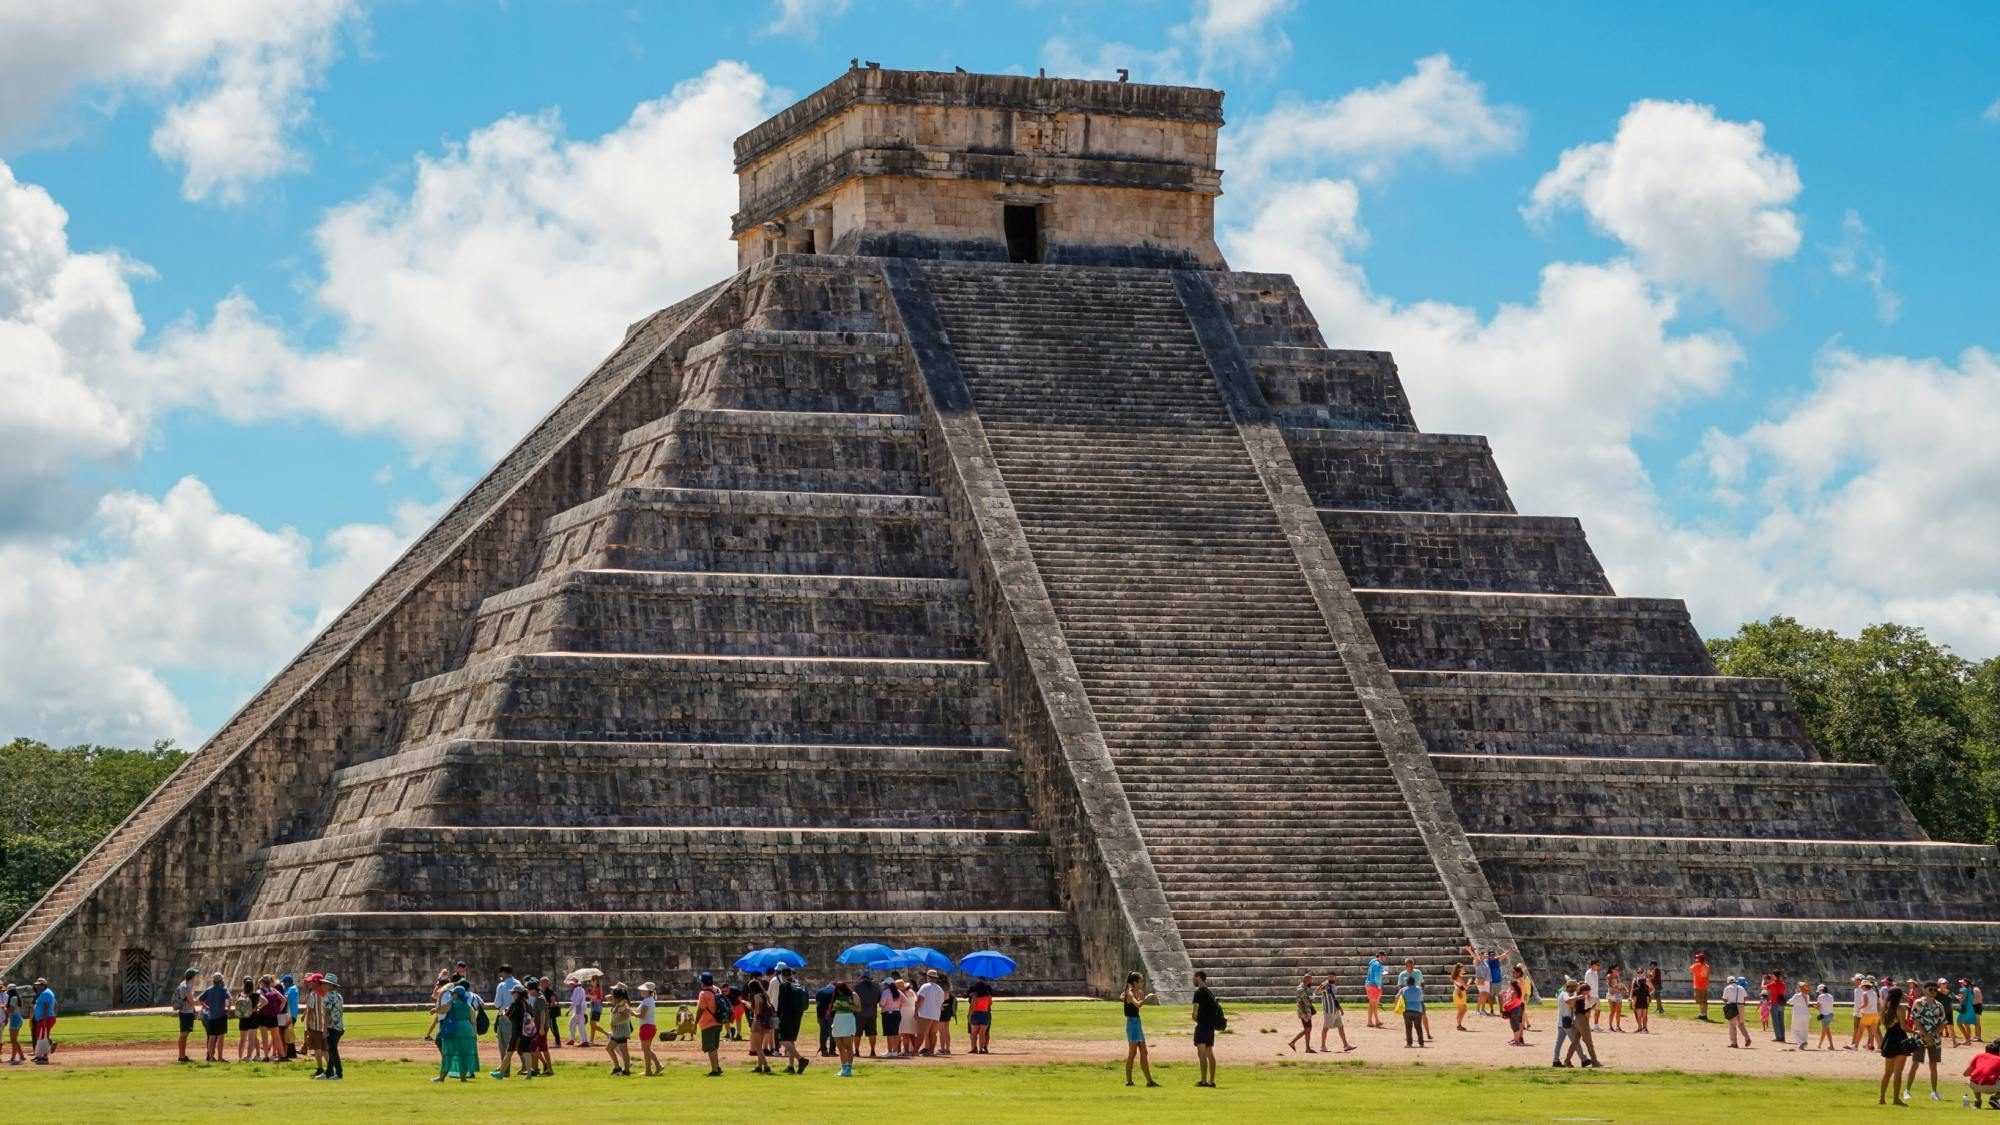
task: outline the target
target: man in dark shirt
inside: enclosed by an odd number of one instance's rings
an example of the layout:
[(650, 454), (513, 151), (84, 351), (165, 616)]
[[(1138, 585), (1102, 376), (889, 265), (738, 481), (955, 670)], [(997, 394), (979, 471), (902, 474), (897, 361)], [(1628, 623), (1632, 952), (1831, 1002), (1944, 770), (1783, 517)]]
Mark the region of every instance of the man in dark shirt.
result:
[(868, 971), (864, 970), (853, 987), (860, 1006), (857, 1031), (868, 1039), (870, 1059), (876, 1057), (879, 1003), (882, 991), (880, 984), (872, 980)]
[(232, 996), (220, 972), (212, 974), (212, 984), (198, 997), (207, 1040), (205, 1062), (226, 1062), (224, 1049), (232, 1000)]
[(778, 968), (780, 983), (778, 992), (779, 1042), (788, 1062), (787, 1073), (804, 1073), (811, 1060), (800, 1055), (797, 1044), (804, 1014), (812, 1002), (811, 994), (794, 979), (793, 970), (790, 966), (781, 964)]
[(1193, 1039), (1198, 1057), (1200, 1076), (1197, 1087), (1216, 1088), (1216, 1065), (1214, 1046), (1216, 1032), (1224, 1026), (1226, 1022), (1219, 1004), (1206, 982), (1205, 972), (1197, 970), (1193, 976), (1197, 987), (1194, 993), (1192, 1018), (1195, 1026)]
[(830, 981), (814, 994), (814, 1005), (818, 1028), (818, 1052), (821, 1057), (830, 1057), (835, 1053), (832, 1032), (832, 1005), (835, 993), (834, 983)]

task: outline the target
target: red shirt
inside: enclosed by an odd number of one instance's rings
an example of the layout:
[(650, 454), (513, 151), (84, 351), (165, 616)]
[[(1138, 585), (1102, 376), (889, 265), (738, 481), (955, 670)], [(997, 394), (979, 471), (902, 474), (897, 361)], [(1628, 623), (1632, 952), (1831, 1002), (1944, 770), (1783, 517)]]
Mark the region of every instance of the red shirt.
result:
[(1987, 1085), (2000, 1084), (2000, 1055), (1982, 1052), (1972, 1060), (1967, 1074), (1972, 1085)]

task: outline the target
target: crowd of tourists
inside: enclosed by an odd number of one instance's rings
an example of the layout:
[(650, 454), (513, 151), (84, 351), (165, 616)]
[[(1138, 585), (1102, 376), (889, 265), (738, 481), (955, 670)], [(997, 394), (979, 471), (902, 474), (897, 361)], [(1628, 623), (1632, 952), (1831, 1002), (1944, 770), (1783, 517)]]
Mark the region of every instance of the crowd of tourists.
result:
[[(989, 1052), (995, 989), (981, 978), (958, 994), (948, 973), (868, 972), (809, 988), (789, 963), (726, 978), (702, 972), (664, 1009), (655, 983), (609, 983), (594, 966), (562, 975), (519, 974), (502, 964), (490, 989), (480, 990), (462, 961), (436, 976), (425, 1039), (436, 1044), (440, 1061), (433, 1081), (546, 1077), (553, 1073), (553, 1049), (604, 1049), (613, 1075), (631, 1076), (636, 1037), (642, 1074), (655, 1077), (667, 1070), (656, 1045), (674, 1040), (697, 1044), (711, 1078), (723, 1075), (724, 1044), (742, 1044), (753, 1074), (803, 1074), (815, 1058), (838, 1059), (840, 1077), (852, 1077), (857, 1060), (950, 1057), (958, 1015), (966, 1015), (964, 1048), (970, 1054)], [(1966, 1103), (2000, 1109), (2000, 1044), (1985, 1041), (1983, 987), (1974, 978), (1919, 980), (1855, 973), (1847, 990), (1770, 971), (1753, 990), (1746, 974), (1722, 975), (1719, 998), (1730, 1049), (1752, 1049), (1762, 1033), (1789, 1051), (1870, 1051), (1883, 1059), (1879, 1104), (1906, 1104), (1927, 1071), (1932, 1100), (1942, 1100), (1938, 1071), (1947, 1050), (1980, 1046), (1961, 1073), (1968, 1080)], [(1526, 1047), (1544, 999), (1553, 1000), (1551, 1067), (1601, 1068), (1598, 1034), (1651, 1034), (1651, 1017), (1664, 1013), (1663, 976), (1657, 961), (1635, 969), (1594, 960), (1545, 999), (1516, 951), (1466, 947), (1448, 982), (1454, 1029), (1467, 1032), (1467, 1015), (1505, 1019), (1512, 1046)], [(192, 1062), (190, 1040), (199, 1025), (207, 1062), (230, 1063), (230, 1032), (235, 1032), (234, 1061), (287, 1063), (310, 1057), (315, 1079), (341, 1081), (345, 1007), (335, 973), (263, 974), (230, 986), (222, 973), (189, 968), (172, 994), (180, 1063)], [(1405, 1049), (1423, 1049), (1435, 1039), (1424, 973), (1411, 958), (1396, 966), (1384, 949), (1369, 960), (1364, 971), (1365, 1028), (1391, 1030), (1384, 1014), (1400, 1017)], [(0, 1025), (7, 1029), (10, 1065), (51, 1063), (60, 1005), (48, 980), (0, 986)], [(1311, 1053), (1352, 1052), (1339, 973), (1302, 974), (1294, 998), (1300, 1029), (1287, 1046)], [(1123, 991), (1126, 1084), (1156, 1087), (1142, 1012), (1158, 1000), (1135, 971)], [(1215, 1038), (1228, 1021), (1204, 974), (1197, 971), (1191, 1013), (1200, 1087), (1216, 1086)], [(1711, 1023), (1711, 963), (1699, 952), (1687, 969), (1697, 1020)], [(1834, 1016), (1843, 1003), (1854, 1017), (1847, 1043), (1836, 1042)], [(490, 1071), (481, 1060), (481, 1040), (491, 1033), (498, 1054)], [(799, 1048), (809, 1014), (818, 1028), (814, 1052)], [(32, 1054), (20, 1042), (25, 1023)]]

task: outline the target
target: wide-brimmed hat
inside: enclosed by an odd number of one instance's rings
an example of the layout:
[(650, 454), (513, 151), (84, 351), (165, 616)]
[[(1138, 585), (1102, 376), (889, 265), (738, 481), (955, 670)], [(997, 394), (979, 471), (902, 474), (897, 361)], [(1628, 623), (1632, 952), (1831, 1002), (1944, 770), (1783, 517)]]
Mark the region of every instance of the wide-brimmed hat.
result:
[(321, 975), (321, 981), (331, 986), (337, 987), (339, 982), (336, 974), (330, 972)]
[(656, 991), (655, 986), (653, 982), (643, 982), (638, 987), (640, 992), (649, 993)]

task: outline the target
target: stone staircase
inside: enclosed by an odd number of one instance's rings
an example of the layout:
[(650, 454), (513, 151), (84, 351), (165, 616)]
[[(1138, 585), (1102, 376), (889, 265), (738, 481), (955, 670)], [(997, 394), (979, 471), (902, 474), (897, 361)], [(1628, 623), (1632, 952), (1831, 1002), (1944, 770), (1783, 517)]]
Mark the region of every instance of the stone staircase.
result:
[(1233, 324), (1330, 539), (1510, 926), (1532, 960), (1554, 970), (1597, 958), (1634, 964), (1657, 958), (1673, 980), (1699, 947), (1727, 970), (1778, 966), (1827, 979), (1892, 964), (1924, 975), (1975, 970), (1995, 936), (2000, 868), (1992, 849), (1930, 843), (1878, 768), (1818, 760), (1781, 685), (1718, 676), (1680, 601), (1616, 597), (1575, 520), (1518, 515), (1484, 438), (1420, 433), (1387, 354), (1326, 349), (1289, 278), (1224, 274), (1218, 280)]
[[(405, 688), (387, 755), (340, 771), (314, 831), (263, 849), (237, 921), (197, 929), (193, 949), (226, 972), (306, 951), (330, 959), (392, 933), (400, 949), (432, 943), (441, 959), (463, 944), (521, 964), (601, 963), (607, 969), (676, 980), (762, 944), (793, 945), (826, 974), (839, 947), (857, 940), (1011, 950), (1023, 968), (1011, 988), (1074, 993), (1085, 989), (1075, 929), (1060, 907), (1047, 839), (1032, 823), (1018, 758), (1001, 731), (998, 683), (978, 644), (969, 584), (957, 574), (942, 505), (928, 481), (921, 431), (906, 411), (903, 341), (883, 330), (866, 269), (801, 264), (792, 299), (822, 287), (856, 330), (821, 331), (767, 305), (757, 326), (731, 328), (685, 352), (674, 411), (624, 434), (604, 494), (544, 521), (530, 580), (479, 605), (461, 664)], [(393, 965), (361, 983), (358, 996), (383, 999), (421, 986), (420, 966)], [(494, 912), (513, 912), (518, 921), (485, 929)]]
[(1231, 996), (1278, 995), (1301, 970), (1356, 972), (1378, 947), (1416, 958), (1428, 971), (1449, 967), (1464, 940), (1462, 928), (1206, 360), (1170, 276), (1156, 271), (926, 263), (922, 270), (1071, 653), (1191, 961)]

